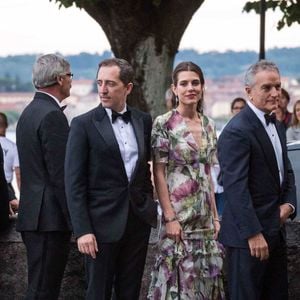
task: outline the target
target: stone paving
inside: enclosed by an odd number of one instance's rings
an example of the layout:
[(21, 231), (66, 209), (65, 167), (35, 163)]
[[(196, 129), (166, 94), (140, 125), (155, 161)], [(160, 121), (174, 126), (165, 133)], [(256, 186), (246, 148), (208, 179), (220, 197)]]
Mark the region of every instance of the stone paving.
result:
[[(15, 225), (13, 221), (10, 228), (4, 233), (0, 234), (0, 300), (15, 300), (22, 299), (26, 286), (27, 275), (26, 274), (26, 254), (24, 246), (21, 240), (20, 234), (15, 231)], [(289, 300), (300, 300), (300, 222), (289, 222), (287, 225), (288, 263), (289, 279)], [(62, 285), (61, 294), (60, 299), (84, 299), (84, 280), (83, 261), (82, 257), (77, 250), (76, 244), (72, 242), (71, 250)], [(157, 230), (154, 230), (151, 235), (143, 280), (140, 300), (145, 300), (150, 280), (150, 275), (153, 264), (156, 251)]]

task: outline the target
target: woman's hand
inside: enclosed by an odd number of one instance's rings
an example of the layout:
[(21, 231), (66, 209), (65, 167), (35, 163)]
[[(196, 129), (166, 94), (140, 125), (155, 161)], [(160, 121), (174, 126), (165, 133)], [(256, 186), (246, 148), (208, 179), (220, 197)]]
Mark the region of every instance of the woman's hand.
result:
[(165, 226), (166, 226), (166, 231), (167, 237), (176, 241), (176, 243), (179, 243), (182, 239), (183, 241), (183, 232), (180, 224), (178, 220), (173, 220), (175, 221), (167, 222)]
[(218, 236), (220, 229), (221, 225), (220, 227), (220, 223), (219, 219), (214, 219), (214, 238), (217, 239), (218, 237)]

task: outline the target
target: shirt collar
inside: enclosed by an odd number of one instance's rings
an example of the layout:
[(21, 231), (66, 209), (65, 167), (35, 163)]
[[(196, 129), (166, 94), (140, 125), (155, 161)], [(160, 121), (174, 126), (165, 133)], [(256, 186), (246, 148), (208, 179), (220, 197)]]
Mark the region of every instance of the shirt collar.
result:
[(265, 114), (266, 113), (256, 107), (251, 101), (247, 101), (247, 103), (250, 108), (255, 114), (259, 119), (265, 127), (267, 126), (266, 121), (264, 116)]
[(44, 91), (40, 91), (40, 90), (37, 92), (47, 94), (49, 96), (53, 99), (54, 99), (56, 103), (57, 103), (60, 108), (64, 106), (62, 103), (62, 102), (59, 101), (56, 97), (51, 94)]

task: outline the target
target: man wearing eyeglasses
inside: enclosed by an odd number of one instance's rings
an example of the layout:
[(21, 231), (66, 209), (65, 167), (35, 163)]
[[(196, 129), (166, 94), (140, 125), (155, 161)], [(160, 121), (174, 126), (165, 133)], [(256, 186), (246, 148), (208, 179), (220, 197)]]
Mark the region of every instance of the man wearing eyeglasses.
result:
[(58, 299), (61, 283), (69, 251), (69, 245), (71, 234), (71, 228), (66, 201), (64, 181), (64, 165), (66, 144), (69, 131), (68, 121), (62, 110), (62, 101), (70, 95), (71, 84), (73, 75), (70, 71), (70, 65), (63, 57), (53, 54), (48, 54), (39, 57), (34, 64), (32, 76), (36, 92), (33, 99), (20, 116), (17, 127), (16, 136), (22, 182), (20, 192), (20, 201), (17, 230), (21, 232), (23, 241), (27, 251), (28, 275), (28, 287), (25, 299), (47, 299), (51, 300)]

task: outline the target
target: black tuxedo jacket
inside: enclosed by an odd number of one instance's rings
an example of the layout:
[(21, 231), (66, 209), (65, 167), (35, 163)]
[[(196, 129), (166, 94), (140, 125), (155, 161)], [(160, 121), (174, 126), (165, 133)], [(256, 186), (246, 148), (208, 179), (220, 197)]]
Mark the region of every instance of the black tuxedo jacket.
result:
[(9, 200), (7, 184), (5, 177), (4, 168), (3, 151), (1, 145), (0, 146), (0, 230), (4, 229), (8, 226), (9, 220)]
[(287, 156), (287, 152), (285, 132), (279, 123), (275, 124), (281, 142), (284, 167), (283, 183), (280, 186), (280, 181), (276, 158), (271, 141), (261, 122), (248, 105), (241, 112), (234, 117), (223, 130), (218, 142), (218, 154), (223, 177), (225, 204), (222, 219), (220, 235), (220, 239), (223, 244), (233, 247), (248, 247), (248, 238), (260, 232), (261, 232), (267, 237), (271, 237), (278, 234), (281, 229), (279, 214), (279, 206), (284, 203), (291, 203), (296, 209), (296, 191), (294, 181), (294, 174)]
[(128, 180), (118, 144), (114, 134), (111, 122), (104, 108), (100, 106), (72, 120), (67, 147), (65, 170), (65, 178), (68, 206), (70, 211), (75, 237), (94, 232), (99, 242), (116, 242), (121, 238), (125, 229), (130, 204), (134, 213), (146, 223), (152, 226), (156, 226), (156, 205), (153, 199), (153, 189), (151, 181), (149, 164), (150, 156), (150, 141), (152, 121), (150, 115), (128, 107), (131, 112), (133, 129), (135, 133), (138, 146), (138, 158), (135, 169), (130, 182)]
[(67, 208), (64, 181), (64, 166), (65, 152), (69, 128), (67, 120), (60, 108), (53, 98), (46, 94), (37, 92), (31, 102), (22, 113), (17, 125), (16, 135), (20, 164), (21, 179), (22, 181), (20, 193), (20, 204), (17, 225), (17, 231), (66, 231), (71, 230), (71, 225)]

